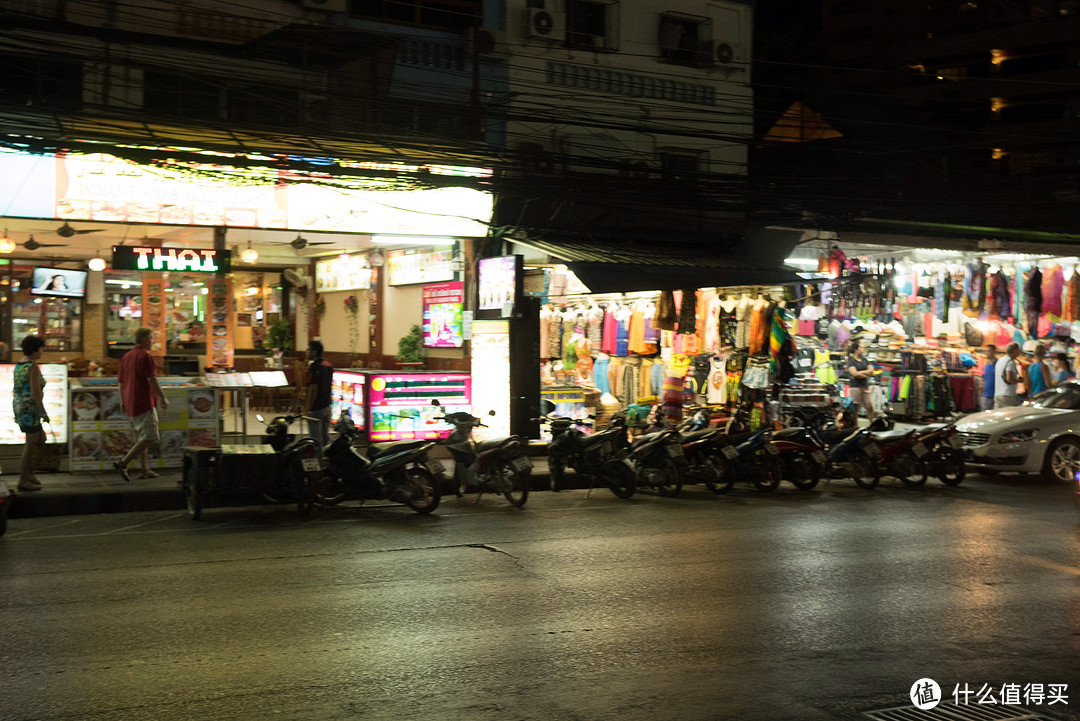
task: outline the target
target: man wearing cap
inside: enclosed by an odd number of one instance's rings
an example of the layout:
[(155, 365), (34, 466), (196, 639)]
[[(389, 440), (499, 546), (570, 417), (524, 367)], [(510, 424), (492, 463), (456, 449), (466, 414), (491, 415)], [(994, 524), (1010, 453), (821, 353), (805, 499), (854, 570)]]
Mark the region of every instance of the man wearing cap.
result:
[(997, 361), (995, 366), (994, 409), (1018, 406), (1020, 402), (1017, 392), (1017, 385), (1020, 379), (1020, 373), (1015, 359), (1021, 354), (1020, 344), (1014, 342), (1007, 347), (1007, 354)]

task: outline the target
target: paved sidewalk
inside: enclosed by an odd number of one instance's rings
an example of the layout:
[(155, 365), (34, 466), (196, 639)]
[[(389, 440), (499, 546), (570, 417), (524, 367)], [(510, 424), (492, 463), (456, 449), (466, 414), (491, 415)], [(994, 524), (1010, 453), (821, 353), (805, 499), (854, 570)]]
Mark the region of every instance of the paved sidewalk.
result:
[[(160, 476), (155, 479), (141, 480), (136, 478), (137, 471), (131, 472), (131, 481), (127, 483), (115, 472), (38, 473), (44, 488), (38, 491), (18, 491), (9, 512), (10, 518), (185, 509), (185, 502), (180, 493), (181, 471), (177, 469), (159, 470)], [(549, 490), (549, 475), (546, 457), (533, 457), (532, 490)], [(229, 505), (232, 501), (249, 504), (262, 502), (257, 495), (231, 500), (227, 498), (214, 499), (215, 504)], [(16, 474), (5, 473), (2, 477), (14, 491), (19, 479)], [(448, 459), (442, 459), (448, 476), (452, 473), (452, 465)], [(572, 474), (567, 480), (569, 486), (574, 486)]]

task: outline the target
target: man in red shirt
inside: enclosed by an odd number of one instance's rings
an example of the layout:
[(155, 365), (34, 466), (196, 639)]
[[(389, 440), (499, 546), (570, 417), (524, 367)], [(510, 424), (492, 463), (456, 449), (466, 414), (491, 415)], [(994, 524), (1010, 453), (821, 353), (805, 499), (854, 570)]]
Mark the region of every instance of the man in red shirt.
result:
[(155, 362), (148, 352), (152, 345), (152, 331), (148, 328), (139, 328), (135, 334), (135, 347), (121, 358), (119, 372), (119, 382), (121, 389), (122, 410), (132, 421), (136, 442), (123, 459), (114, 463), (114, 467), (125, 481), (130, 481), (127, 468), (131, 460), (137, 456), (140, 458), (141, 471), (139, 478), (152, 478), (158, 475), (148, 467), (147, 448), (160, 439), (158, 418), (156, 406), (159, 399), (163, 409), (167, 409), (169, 404), (156, 378)]

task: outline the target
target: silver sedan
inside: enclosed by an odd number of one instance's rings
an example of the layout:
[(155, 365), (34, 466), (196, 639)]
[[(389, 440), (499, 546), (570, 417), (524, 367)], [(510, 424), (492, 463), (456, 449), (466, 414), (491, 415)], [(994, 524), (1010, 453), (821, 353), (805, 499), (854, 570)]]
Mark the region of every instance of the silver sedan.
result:
[(1020, 406), (978, 413), (964, 418), (956, 424), (963, 446), (969, 468), (985, 474), (1008, 472), (1040, 474), (1046, 477), (1076, 483), (1080, 470), (1080, 382), (1069, 381), (1045, 392)]

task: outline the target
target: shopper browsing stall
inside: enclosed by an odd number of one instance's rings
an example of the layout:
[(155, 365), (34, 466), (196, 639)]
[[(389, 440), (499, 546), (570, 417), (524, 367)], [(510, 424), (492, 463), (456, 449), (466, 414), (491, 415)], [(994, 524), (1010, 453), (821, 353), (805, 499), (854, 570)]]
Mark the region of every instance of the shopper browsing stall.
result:
[(992, 344), (988, 344), (985, 349), (985, 363), (983, 371), (983, 391), (981, 401), (980, 409), (985, 411), (994, 409), (996, 365), (998, 359), (996, 346)]
[(1052, 374), (1051, 381), (1054, 386), (1066, 381), (1073, 379), (1075, 375), (1072, 370), (1070, 362), (1066, 353), (1057, 353), (1054, 357), (1054, 370)]
[(865, 357), (865, 348), (860, 339), (851, 342), (849, 357), (845, 366), (850, 377), (849, 388), (849, 395), (852, 402), (852, 413), (857, 421), (859, 406), (865, 408), (868, 421), (873, 421), (876, 416), (870, 397), (868, 380), (874, 373), (874, 368)]
[(1021, 354), (1020, 344), (1014, 342), (1008, 346), (1006, 355), (997, 361), (995, 368), (995, 388), (994, 405), (995, 409), (1017, 406), (1020, 402), (1017, 392), (1017, 385), (1021, 379), (1016, 360)]
[(1024, 383), (1028, 393), (1028, 397), (1032, 398), (1051, 387), (1051, 375), (1046, 360), (1047, 347), (1040, 342), (1035, 348), (1033, 354), (1034, 360), (1024, 371)]

